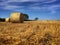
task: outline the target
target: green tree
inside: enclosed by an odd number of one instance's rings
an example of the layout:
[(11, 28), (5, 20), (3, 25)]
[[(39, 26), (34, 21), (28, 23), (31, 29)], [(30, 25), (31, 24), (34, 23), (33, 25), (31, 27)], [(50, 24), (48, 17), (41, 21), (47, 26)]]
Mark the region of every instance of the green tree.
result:
[(28, 20), (29, 18), (28, 14), (24, 14), (24, 20)]
[(40, 18), (37, 17), (33, 20), (38, 20)]

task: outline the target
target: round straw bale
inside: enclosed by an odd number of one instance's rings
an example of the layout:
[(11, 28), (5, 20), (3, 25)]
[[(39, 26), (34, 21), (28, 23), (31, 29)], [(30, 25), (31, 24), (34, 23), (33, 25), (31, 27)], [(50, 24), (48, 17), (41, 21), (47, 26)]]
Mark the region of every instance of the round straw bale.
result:
[(5, 18), (5, 22), (9, 22), (10, 20), (10, 18)]
[(20, 23), (18, 22), (23, 23), (24, 19), (24, 15), (23, 14), (18, 12), (15, 12), (11, 14), (10, 18), (10, 22), (18, 23)]

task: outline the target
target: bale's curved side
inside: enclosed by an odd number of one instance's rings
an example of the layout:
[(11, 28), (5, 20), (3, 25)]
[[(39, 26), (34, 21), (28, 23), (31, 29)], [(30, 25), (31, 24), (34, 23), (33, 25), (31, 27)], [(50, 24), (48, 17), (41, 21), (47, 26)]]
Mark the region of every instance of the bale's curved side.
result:
[(10, 18), (5, 18), (5, 22), (9, 22), (10, 20)]
[(24, 19), (24, 15), (22, 13), (14, 12), (16, 13), (12, 13), (10, 17), (10, 22), (18, 22), (23, 23)]

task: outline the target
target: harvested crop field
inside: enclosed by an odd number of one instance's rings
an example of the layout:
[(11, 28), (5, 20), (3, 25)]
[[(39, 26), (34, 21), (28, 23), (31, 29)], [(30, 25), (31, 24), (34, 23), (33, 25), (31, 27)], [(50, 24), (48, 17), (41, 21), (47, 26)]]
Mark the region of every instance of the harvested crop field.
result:
[(60, 45), (60, 21), (26, 21), (23, 23), (13, 23), (9, 22), (11, 23), (7, 22), (0, 22), (0, 45)]

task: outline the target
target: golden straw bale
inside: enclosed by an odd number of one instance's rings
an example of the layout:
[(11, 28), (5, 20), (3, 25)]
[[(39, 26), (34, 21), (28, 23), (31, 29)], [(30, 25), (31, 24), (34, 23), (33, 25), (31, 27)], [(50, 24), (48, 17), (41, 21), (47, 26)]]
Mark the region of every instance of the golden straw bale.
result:
[(24, 20), (24, 15), (23, 14), (18, 12), (15, 12), (11, 14), (10, 18), (10, 22), (18, 22), (22, 23)]
[(9, 22), (10, 20), (10, 18), (5, 18), (5, 22)]

